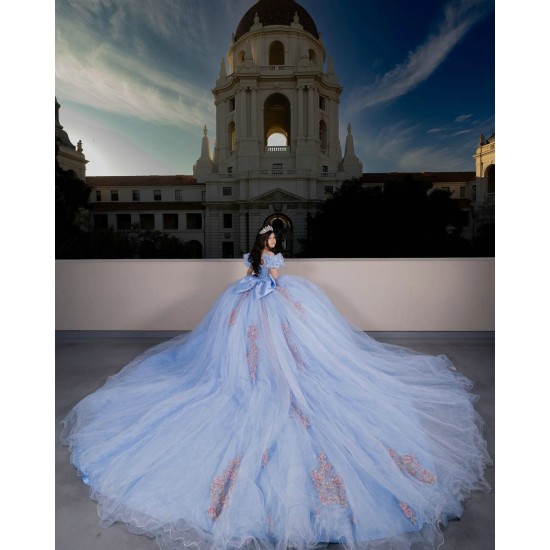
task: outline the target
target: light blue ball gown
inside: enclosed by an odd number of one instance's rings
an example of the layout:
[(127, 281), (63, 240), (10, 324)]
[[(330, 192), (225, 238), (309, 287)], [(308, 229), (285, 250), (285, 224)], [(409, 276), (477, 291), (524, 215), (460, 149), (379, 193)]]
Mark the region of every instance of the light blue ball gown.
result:
[(483, 473), (490, 460), (482, 433), (482, 420), (473, 405), (476, 397), (469, 392), (472, 382), (456, 371), (445, 355), (429, 356), (404, 348), (377, 342), (344, 319), (318, 287), (304, 279), (286, 275), (273, 280), (268, 268), (283, 268), (283, 256), (264, 255), (260, 277), (247, 276), (225, 290), (195, 330), (150, 349), (106, 381), (105, 385), (78, 403), (65, 418), (61, 441), (71, 447), (71, 460), (97, 502), (102, 526), (124, 521), (132, 532), (155, 538), (162, 550), (192, 547), (200, 549), (252, 548), (259, 549), (312, 548), (321, 543), (338, 542), (349, 548), (378, 548), (407, 549), (416, 541), (435, 549), (442, 541), (440, 524), (462, 513), (462, 502), (472, 490), (490, 490)]

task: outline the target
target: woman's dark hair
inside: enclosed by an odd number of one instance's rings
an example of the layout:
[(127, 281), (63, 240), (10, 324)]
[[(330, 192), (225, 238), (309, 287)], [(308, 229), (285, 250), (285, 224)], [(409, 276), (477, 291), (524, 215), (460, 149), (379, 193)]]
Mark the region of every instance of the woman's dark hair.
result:
[(258, 233), (256, 236), (256, 239), (250, 252), (249, 261), (252, 267), (254, 276), (259, 276), (260, 272), (260, 267), (262, 255), (262, 251), (267, 247), (269, 249), (267, 242), (269, 238), (274, 232), (270, 230), (262, 234)]

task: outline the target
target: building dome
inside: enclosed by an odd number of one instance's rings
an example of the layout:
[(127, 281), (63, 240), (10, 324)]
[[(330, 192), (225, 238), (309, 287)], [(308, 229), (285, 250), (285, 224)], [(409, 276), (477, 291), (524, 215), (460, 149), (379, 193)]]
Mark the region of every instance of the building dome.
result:
[(249, 31), (254, 22), (255, 15), (257, 12), (261, 24), (265, 26), (272, 25), (285, 25), (290, 26), (293, 21), (296, 12), (299, 18), (299, 23), (303, 26), (304, 30), (308, 32), (318, 39), (319, 35), (316, 25), (306, 9), (293, 0), (260, 0), (245, 13), (240, 21), (235, 34), (235, 40), (237, 40)]

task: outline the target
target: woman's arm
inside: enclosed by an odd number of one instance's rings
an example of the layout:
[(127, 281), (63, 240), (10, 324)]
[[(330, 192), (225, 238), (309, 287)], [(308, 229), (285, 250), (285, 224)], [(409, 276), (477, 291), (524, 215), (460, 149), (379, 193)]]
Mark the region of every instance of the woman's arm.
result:
[(253, 274), (253, 270), (251, 266), (249, 269), (248, 267), (247, 274), (247, 275), (251, 275)]
[(277, 280), (278, 276), (278, 269), (272, 268), (268, 270), (271, 277), (275, 280)]

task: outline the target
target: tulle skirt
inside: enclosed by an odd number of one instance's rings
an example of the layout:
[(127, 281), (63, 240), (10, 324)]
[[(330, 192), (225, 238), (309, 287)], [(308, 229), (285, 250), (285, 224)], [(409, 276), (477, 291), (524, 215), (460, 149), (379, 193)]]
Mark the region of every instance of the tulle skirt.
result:
[(243, 281), (232, 285), (222, 294), (195, 330), (158, 345), (142, 354), (73, 408), (64, 421), (62, 442), (71, 447), (71, 461), (97, 501), (102, 526), (124, 521), (132, 532), (155, 538), (161, 549), (295, 548), (306, 549), (332, 542), (359, 549), (383, 548), (408, 549), (416, 542), (435, 549), (442, 543), (440, 525), (462, 514), (462, 503), (472, 490), (491, 490), (484, 478), (484, 467), (491, 462), (482, 433), (482, 419), (473, 407), (477, 397), (469, 392), (473, 383), (455, 370), (446, 356), (430, 356), (374, 340), (344, 319), (317, 286), (299, 277), (282, 276), (273, 290), (260, 296), (252, 289), (243, 291)]

